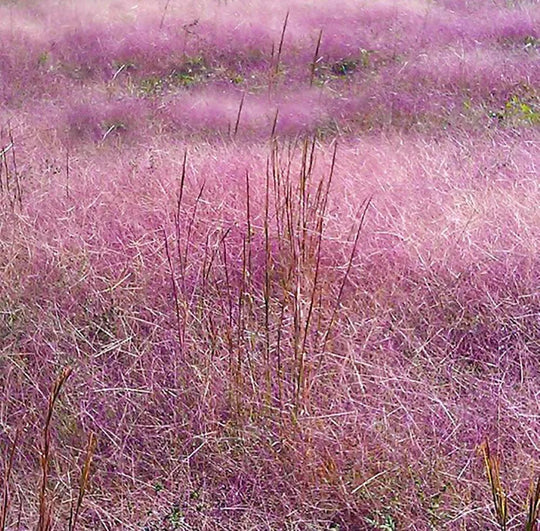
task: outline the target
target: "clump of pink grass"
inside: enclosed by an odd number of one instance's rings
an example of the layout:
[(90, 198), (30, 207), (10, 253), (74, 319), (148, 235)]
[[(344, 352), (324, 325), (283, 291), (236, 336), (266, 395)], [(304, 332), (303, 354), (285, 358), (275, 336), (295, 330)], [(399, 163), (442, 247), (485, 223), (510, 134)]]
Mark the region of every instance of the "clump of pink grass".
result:
[[(0, 410), (0, 446), (3, 452), (3, 527), (53, 526), (84, 529), (141, 527), (370, 529), (517, 528), (536, 525), (538, 489), (528, 486), (538, 467), (538, 195), (535, 11), (525, 3), (515, 9), (490, 3), (438, 2), (429, 9), (417, 2), (394, 6), (382, 1), (365, 6), (344, 2), (340, 11), (321, 5), (308, 11), (296, 2), (205, 5), (205, 11), (172, 2), (125, 11), (126, 4), (104, 2), (102, 11), (84, 2), (59, 13), (53, 4), (0, 6), (0, 38), (11, 45), (0, 56), (2, 98), (0, 148), (0, 379), (4, 406)], [(75, 368), (48, 424), (48, 460), (40, 460), (43, 408), (51, 383), (66, 364)], [(78, 490), (71, 487), (75, 454), (83, 460)], [(488, 481), (477, 448), (486, 439), (495, 451), (485, 459)], [(57, 12), (60, 22), (48, 31), (45, 21)], [(95, 433), (84, 451), (76, 451), (88, 433)], [(41, 483), (43, 511), (34, 502)], [(500, 476), (496, 455), (505, 457)]]

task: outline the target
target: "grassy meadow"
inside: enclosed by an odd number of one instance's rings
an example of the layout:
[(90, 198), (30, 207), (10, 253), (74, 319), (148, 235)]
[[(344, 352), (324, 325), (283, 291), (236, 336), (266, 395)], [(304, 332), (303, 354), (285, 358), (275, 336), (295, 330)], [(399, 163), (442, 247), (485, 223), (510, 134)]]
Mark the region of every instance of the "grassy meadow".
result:
[(335, 531), (406, 530), (537, 531), (540, 493), (540, 8), (537, 0), (366, 0), (362, 1), (256, 0), (0, 0), (0, 530), (246, 530)]

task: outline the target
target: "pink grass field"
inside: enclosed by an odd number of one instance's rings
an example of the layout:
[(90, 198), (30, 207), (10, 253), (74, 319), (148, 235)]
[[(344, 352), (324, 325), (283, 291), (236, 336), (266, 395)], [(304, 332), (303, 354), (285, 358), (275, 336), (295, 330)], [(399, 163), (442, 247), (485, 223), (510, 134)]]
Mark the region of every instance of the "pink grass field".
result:
[[(0, 530), (357, 530), (538, 530), (537, 503), (529, 490), (540, 474), (540, 8), (536, 0), (252, 1), (0, 0)], [(487, 440), (500, 470), (501, 490), (489, 482), (481, 448)], [(501, 523), (493, 496), (506, 499), (508, 516)]]

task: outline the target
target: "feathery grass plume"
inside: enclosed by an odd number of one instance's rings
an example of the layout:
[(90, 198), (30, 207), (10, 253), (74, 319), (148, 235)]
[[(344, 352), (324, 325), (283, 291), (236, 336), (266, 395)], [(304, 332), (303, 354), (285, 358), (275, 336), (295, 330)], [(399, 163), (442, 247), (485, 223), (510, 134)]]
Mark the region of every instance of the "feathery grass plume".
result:
[(499, 463), (499, 458), (491, 452), (487, 438), (481, 446), (480, 450), (483, 456), (485, 469), (492, 495), (493, 507), (496, 519), (502, 531), (506, 531), (508, 518), (507, 498), (501, 483)]
[(37, 527), (37, 531), (49, 531), (53, 525), (53, 504), (48, 493), (48, 486), (51, 446), (52, 442), (51, 437), (51, 423), (55, 405), (63, 386), (72, 372), (72, 368), (68, 366), (64, 368), (53, 384), (49, 397), (42, 437), (42, 445), (40, 458), (41, 470), (41, 481), (39, 491), (39, 517)]

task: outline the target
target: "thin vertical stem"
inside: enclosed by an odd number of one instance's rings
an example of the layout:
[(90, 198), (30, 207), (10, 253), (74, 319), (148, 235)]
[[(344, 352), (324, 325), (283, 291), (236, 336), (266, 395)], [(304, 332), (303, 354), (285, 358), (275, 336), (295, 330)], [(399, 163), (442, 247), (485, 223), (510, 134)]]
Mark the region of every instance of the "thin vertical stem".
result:
[(165, 229), (163, 229), (163, 235), (165, 247), (166, 255), (169, 267), (169, 270), (174, 299), (175, 307), (175, 311), (177, 323), (177, 333), (179, 344), (180, 351), (183, 352), (184, 343), (182, 322), (180, 310), (179, 295), (176, 281), (170, 252), (168, 242), (168, 237), (166, 233)]
[(289, 11), (287, 11), (284, 21), (279, 45), (277, 55), (275, 67), (275, 72), (276, 76), (279, 71), (279, 67), (284, 41), (286, 31), (289, 17)]
[(372, 199), (371, 197), (362, 202), (359, 208), (359, 212), (362, 212), (359, 224), (356, 232), (350, 257), (348, 263), (347, 269), (342, 281), (331, 317), (330, 321), (326, 330), (324, 337), (322, 349), (322, 354), (326, 350), (326, 346), (338, 312), (346, 283), (349, 277), (353, 262), (356, 252), (360, 234), (364, 224), (366, 214)]
[(161, 30), (163, 27), (166, 14), (168, 8), (170, 3), (170, 0), (167, 0), (167, 1), (163, 10), (159, 28)]
[(235, 139), (238, 132), (241, 115), (244, 103), (245, 97), (245, 93), (243, 93), (242, 96), (239, 107), (235, 124), (233, 136)]
[(311, 62), (310, 83), (310, 87), (313, 85), (317, 63), (319, 59), (319, 52), (322, 39), (323, 31), (321, 28), (318, 38), (312, 63)]
[(66, 177), (65, 188), (66, 196), (69, 200), (70, 194), (69, 184), (70, 182), (70, 174), (69, 153), (69, 147), (66, 147), (65, 168)]
[(11, 474), (15, 452), (18, 444), (20, 433), (20, 429), (18, 428), (15, 434), (15, 438), (11, 446), (5, 470), (3, 481), (2, 503), (0, 507), (0, 531), (4, 531), (6, 524), (10, 501), (9, 496), (9, 486)]
[(97, 440), (94, 434), (90, 432), (88, 439), (85, 458), (79, 482), (79, 488), (78, 495), (75, 506), (75, 510), (73, 514), (73, 518), (70, 518), (69, 531), (74, 531), (77, 524), (80, 511), (86, 491), (88, 486), (90, 474), (90, 469), (97, 442)]
[(71, 367), (66, 367), (59, 376), (53, 385), (49, 398), (47, 412), (44, 425), (43, 434), (41, 458), (41, 471), (42, 471), (39, 495), (39, 518), (37, 528), (38, 531), (48, 531), (52, 525), (52, 508), (47, 498), (48, 479), (50, 463), (51, 437), (50, 428), (54, 407), (64, 384), (69, 377), (72, 371)]
[(251, 279), (252, 271), (252, 253), (251, 249), (252, 237), (251, 211), (250, 200), (250, 182), (249, 173), (247, 170), (245, 174), (246, 192), (246, 210), (247, 232), (247, 270), (248, 274), (246, 278)]

